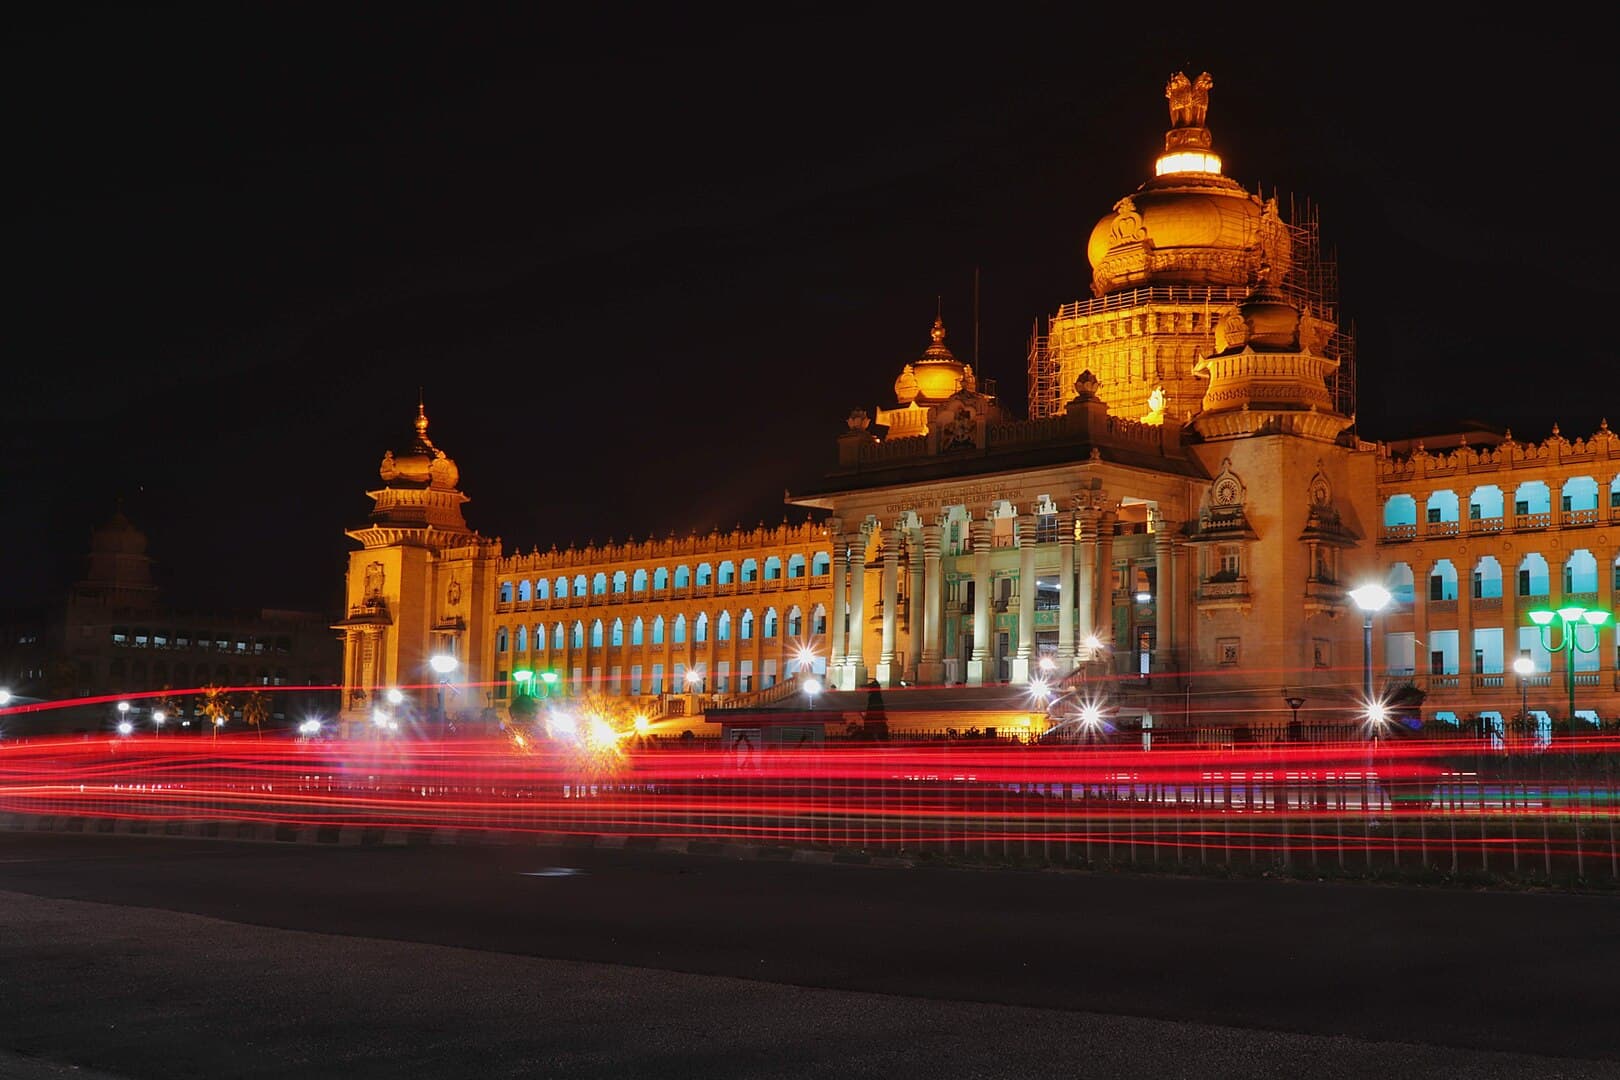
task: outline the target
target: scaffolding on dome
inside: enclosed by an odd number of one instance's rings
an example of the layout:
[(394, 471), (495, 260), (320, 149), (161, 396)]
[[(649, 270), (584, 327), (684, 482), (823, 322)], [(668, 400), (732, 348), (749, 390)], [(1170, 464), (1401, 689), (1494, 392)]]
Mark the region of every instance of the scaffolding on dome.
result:
[[(1337, 322), (1338, 277), (1336, 260), (1322, 255), (1319, 218), (1314, 204), (1289, 197), (1287, 218), (1276, 223), (1285, 233), (1289, 261), (1279, 288), (1300, 311), (1335, 325), (1324, 351), (1341, 362), (1337, 373), (1328, 379), (1336, 410), (1347, 416), (1355, 416), (1357, 399), (1354, 330)], [(1068, 387), (1062, 385), (1060, 365), (1050, 349), (1051, 327), (1057, 321), (1162, 304), (1187, 305), (1197, 303), (1218, 311), (1240, 302), (1250, 290), (1243, 286), (1158, 285), (1119, 290), (1088, 300), (1062, 305), (1054, 316), (1047, 318), (1044, 334), (1038, 318), (1032, 328), (1027, 350), (1028, 402), (1030, 419), (1048, 418), (1061, 412)], [(1213, 350), (1213, 321), (1205, 320), (1209, 348)], [(1116, 348), (1136, 348), (1134, 343), (1121, 341)], [(1266, 244), (1267, 249), (1278, 250), (1277, 244)]]

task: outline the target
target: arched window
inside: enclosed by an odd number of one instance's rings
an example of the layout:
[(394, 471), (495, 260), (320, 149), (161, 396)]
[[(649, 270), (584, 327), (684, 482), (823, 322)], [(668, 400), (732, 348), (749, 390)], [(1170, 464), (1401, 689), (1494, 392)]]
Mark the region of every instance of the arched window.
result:
[(511, 603), (513, 600), (513, 583), (509, 581), (502, 581), (499, 587), (499, 603)]
[(694, 622), (694, 633), (693, 640), (697, 643), (702, 643), (708, 641), (708, 617), (706, 612), (700, 612)]
[(592, 579), (592, 595), (606, 595), (607, 591), (607, 575), (603, 572), (597, 572)]
[(652, 643), (656, 645), (664, 643), (665, 629), (665, 624), (662, 615), (655, 617), (652, 626)]
[(717, 640), (722, 642), (731, 640), (731, 635), (732, 619), (728, 611), (722, 611), (719, 616), (717, 622)]
[(1528, 481), (1519, 485), (1514, 494), (1514, 514), (1519, 515), (1529, 515), (1550, 513), (1551, 504), (1550, 490), (1547, 484), (1541, 481)]
[(624, 628), (622, 620), (616, 618), (613, 623), (611, 630), (611, 644), (616, 647), (624, 645)]
[(566, 598), (569, 594), (567, 577), (559, 576), (556, 580), (553, 595), (560, 600)]
[(1481, 557), (1475, 566), (1472, 575), (1472, 598), (1477, 599), (1500, 599), (1502, 595), (1502, 575), (1500, 563), (1494, 556), (1486, 555)]
[(1473, 490), (1469, 497), (1469, 520), (1485, 520), (1498, 519), (1503, 516), (1504, 497), (1500, 487), (1493, 485), (1484, 485)]
[(1385, 528), (1411, 526), (1415, 526), (1417, 517), (1416, 500), (1410, 494), (1398, 494), (1391, 496), (1384, 504), (1383, 521)]
[(632, 591), (637, 592), (645, 592), (648, 587), (648, 572), (644, 569), (637, 569), (632, 576)]
[(1571, 477), (1565, 482), (1561, 490), (1561, 508), (1564, 512), (1597, 510), (1598, 504), (1598, 486), (1595, 478), (1589, 476)]
[(1598, 569), (1596, 560), (1592, 553), (1585, 549), (1576, 549), (1563, 566), (1563, 591), (1566, 596), (1573, 594), (1595, 594), (1598, 589)]
[(1547, 597), (1550, 591), (1550, 577), (1548, 563), (1542, 555), (1533, 552), (1526, 555), (1519, 564), (1517, 570), (1517, 595), (1523, 597)]
[(742, 561), (740, 572), (740, 578), (741, 582), (746, 583), (753, 582), (758, 580), (758, 562), (753, 558), (748, 558)]
[(553, 650), (562, 650), (565, 646), (565, 628), (563, 622), (559, 622), (555, 624), (553, 632)]
[(591, 629), (590, 643), (593, 648), (602, 646), (604, 637), (603, 626), (601, 619), (595, 620)]
[(822, 551), (814, 553), (811, 572), (815, 576), (821, 576), (830, 573), (831, 563), (831, 556), (829, 552)]
[(612, 591), (616, 594), (621, 594), (626, 592), (628, 587), (628, 575), (624, 570), (619, 570), (614, 573), (612, 580)]
[(751, 640), (754, 635), (754, 617), (751, 610), (745, 610), (742, 615), (740, 622), (740, 640)]
[(1404, 562), (1398, 562), (1391, 565), (1386, 578), (1386, 586), (1390, 591), (1394, 602), (1411, 605), (1415, 598), (1415, 588), (1414, 575), (1410, 565)]
[(673, 622), (672, 629), (672, 643), (679, 644), (686, 642), (686, 620), (684, 614), (677, 614)]
[(642, 618), (638, 616), (633, 620), (631, 627), (631, 646), (641, 646), (644, 642), (644, 626)]
[(777, 638), (778, 626), (778, 618), (776, 609), (772, 607), (766, 610), (763, 620), (763, 638), (772, 639)]
[(813, 608), (812, 619), (813, 633), (817, 635), (825, 635), (827, 631), (827, 612), (824, 605), (819, 603)]
[(1426, 522), (1433, 523), (1457, 522), (1459, 518), (1459, 500), (1455, 492), (1448, 489), (1432, 492), (1426, 503)]
[(577, 649), (584, 647), (584, 629), (581, 621), (576, 621), (572, 628), (571, 643), (572, 647)]
[(1434, 564), (1429, 573), (1428, 584), (1428, 599), (1432, 601), (1457, 600), (1457, 576), (1455, 568), (1448, 559), (1440, 559)]
[(807, 566), (805, 557), (800, 554), (794, 554), (789, 557), (787, 565), (787, 575), (790, 580), (805, 576)]
[(658, 567), (653, 574), (653, 591), (663, 591), (668, 587), (669, 579), (669, 573), (666, 567)]
[(770, 556), (765, 560), (764, 569), (764, 580), (768, 581), (780, 579), (782, 576), (782, 560), (777, 556)]
[(691, 583), (691, 572), (689, 567), (685, 565), (681, 565), (676, 568), (674, 576), (674, 588), (687, 588)]
[(711, 565), (705, 561), (697, 566), (696, 577), (696, 585), (700, 587), (711, 585), (713, 581), (713, 573)]
[(503, 653), (509, 651), (509, 629), (505, 626), (501, 626), (497, 628), (496, 639), (496, 646), (497, 652)]
[(586, 597), (588, 590), (588, 585), (586, 577), (582, 574), (575, 576), (574, 583), (574, 597)]
[(528, 633), (526, 625), (520, 625), (516, 627), (514, 651), (522, 653), (528, 651)]
[(729, 560), (724, 560), (720, 563), (718, 583), (722, 585), (726, 585), (734, 583), (736, 579), (734, 564)]
[(796, 605), (790, 609), (787, 618), (787, 632), (788, 636), (796, 638), (803, 636), (803, 617), (801, 609)]
[(545, 600), (549, 599), (550, 593), (550, 583), (548, 579), (540, 578), (535, 583), (536, 589), (535, 594), (536, 600)]
[(526, 579), (519, 582), (517, 598), (519, 602), (528, 602), (532, 600), (532, 585), (530, 581)]

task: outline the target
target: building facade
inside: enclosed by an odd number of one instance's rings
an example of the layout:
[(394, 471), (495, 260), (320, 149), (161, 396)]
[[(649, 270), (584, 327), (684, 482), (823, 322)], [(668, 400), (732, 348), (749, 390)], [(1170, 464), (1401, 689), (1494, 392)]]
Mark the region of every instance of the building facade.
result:
[[(445, 691), (426, 675), (433, 655), (455, 658), (460, 707), (498, 716), (518, 671), (551, 673), (557, 693), (601, 692), (655, 716), (772, 696), (802, 666), (825, 674), (828, 690), (1095, 685), (1120, 713), (1180, 724), (1237, 723), (1303, 703), (1336, 719), (1366, 712), (1363, 666), (1378, 668), (1378, 695), (1411, 684), (1443, 718), (1501, 708), (1505, 661), (1528, 651), (1544, 687), (1557, 678), (1518, 597), (1612, 606), (1619, 565), (1611, 537), (1620, 497), (1612, 435), (1526, 446), (1507, 439), (1446, 452), (1363, 440), (1355, 430), (1355, 342), (1339, 327), (1334, 266), (1321, 257), (1315, 210), (1259, 197), (1226, 176), (1206, 119), (1213, 79), (1174, 76), (1165, 90), (1172, 122), (1151, 176), (1102, 215), (1088, 235), (1093, 295), (1060, 307), (1030, 341), (1028, 415), (1009, 416), (991, 386), (951, 352), (944, 317), (936, 317), (926, 348), (894, 380), (894, 406), (852, 410), (825, 479), (785, 500), (811, 515), (803, 524), (512, 556), (465, 525), (455, 466), (427, 440), (424, 414), (410, 453), (385, 457), (370, 526), (353, 532), (346, 639), (345, 714), (356, 726), (376, 717), (379, 689), (409, 687), (425, 713)], [(1588, 630), (1574, 662), (1595, 716), (1616, 714), (1613, 626)], [(1384, 579), (1395, 595), (1369, 651), (1349, 589)]]

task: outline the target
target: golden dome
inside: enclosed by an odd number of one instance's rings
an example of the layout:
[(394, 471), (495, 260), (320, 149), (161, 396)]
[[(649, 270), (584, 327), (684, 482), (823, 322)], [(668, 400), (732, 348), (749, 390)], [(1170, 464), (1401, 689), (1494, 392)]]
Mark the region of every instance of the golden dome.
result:
[(1299, 333), (1300, 314), (1297, 308), (1267, 283), (1263, 282), (1238, 306), (1247, 328), (1247, 345), (1256, 351), (1298, 351), (1300, 347)]
[(914, 402), (925, 407), (943, 402), (963, 388), (971, 377), (969, 368), (957, 360), (944, 342), (946, 331), (941, 318), (937, 316), (930, 333), (931, 344), (917, 361), (906, 366), (895, 383), (895, 391), (900, 405), (907, 405)]
[(1093, 273), (1093, 292), (1097, 295), (1137, 286), (1164, 284), (1242, 286), (1252, 281), (1263, 257), (1280, 270), (1287, 268), (1286, 232), (1268, 227), (1276, 210), (1221, 173), (1221, 164), (1204, 123), (1212, 81), (1206, 72), (1194, 82), (1178, 72), (1166, 88), (1173, 123), (1165, 138), (1165, 150), (1156, 163), (1156, 176), (1115, 205), (1113, 212), (1100, 220), (1089, 235), (1087, 254)]
[(391, 451), (385, 453), (379, 472), (381, 478), (389, 487), (430, 487), (442, 490), (454, 490), (459, 482), (459, 470), (453, 461), (426, 436), (429, 422), (425, 414), (425, 405), (419, 401), (419, 412), (415, 422), (416, 436), (410, 453), (397, 456)]

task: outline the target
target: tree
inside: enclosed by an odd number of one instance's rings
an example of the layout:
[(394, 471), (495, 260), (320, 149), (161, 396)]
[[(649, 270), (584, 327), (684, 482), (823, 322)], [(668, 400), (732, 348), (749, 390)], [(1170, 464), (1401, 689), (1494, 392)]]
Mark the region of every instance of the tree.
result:
[(202, 711), (210, 726), (211, 734), (217, 737), (218, 730), (231, 715), (234, 707), (232, 700), (224, 687), (213, 685), (206, 685), (201, 688), (203, 697)]
[(269, 718), (270, 713), (267, 695), (258, 690), (253, 690), (247, 696), (243, 705), (243, 720), (257, 731), (258, 737), (262, 739), (262, 730), (264, 722)]

